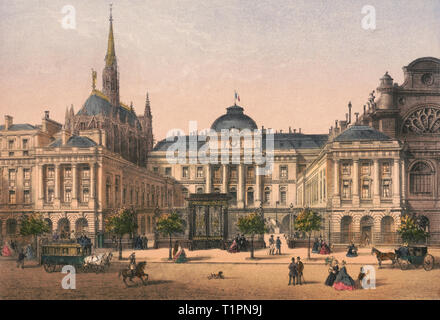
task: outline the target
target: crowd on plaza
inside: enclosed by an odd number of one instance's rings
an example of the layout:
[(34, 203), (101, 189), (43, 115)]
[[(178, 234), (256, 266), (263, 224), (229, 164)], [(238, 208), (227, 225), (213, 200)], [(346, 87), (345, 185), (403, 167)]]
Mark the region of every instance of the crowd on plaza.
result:
[(29, 243), (30, 244), (22, 244), (13, 239), (9, 241), (5, 241), (1, 245), (0, 256), (7, 257), (17, 257), (17, 268), (24, 268), (24, 263), (25, 259), (30, 260), (34, 259), (35, 257), (33, 246)]

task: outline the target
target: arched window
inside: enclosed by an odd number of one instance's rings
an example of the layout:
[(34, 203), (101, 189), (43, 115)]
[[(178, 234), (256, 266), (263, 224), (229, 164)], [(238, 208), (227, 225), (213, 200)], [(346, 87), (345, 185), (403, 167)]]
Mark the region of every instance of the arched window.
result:
[(196, 193), (199, 194), (203, 193), (203, 187), (197, 187)]
[(83, 218), (80, 218), (76, 220), (75, 227), (75, 234), (78, 236), (83, 234), (81, 233), (85, 233), (88, 232), (88, 223), (87, 219)]
[(236, 204), (237, 200), (237, 192), (236, 187), (231, 187), (229, 193), (229, 194), (231, 197), (230, 201), (231, 201), (232, 204)]
[(287, 187), (280, 187), (280, 203), (284, 205), (285, 203), (286, 205), (287, 199)]
[(394, 221), (393, 217), (389, 216), (386, 216), (382, 218), (381, 223), (382, 243), (393, 243), (394, 241)]
[(49, 227), (49, 233), (52, 233), (53, 231), (53, 224), (51, 219), (47, 218), (44, 219), (44, 220)]
[(269, 204), (270, 202), (270, 198), (271, 192), (269, 187), (265, 187), (264, 194), (264, 202), (265, 204)]
[(417, 162), (412, 168), (410, 172), (410, 190), (411, 194), (421, 196), (432, 195), (434, 176), (434, 172), (430, 166), (425, 162)]
[(254, 202), (254, 189), (251, 187), (250, 186), (247, 190), (247, 205), (252, 205)]
[(214, 193), (220, 193), (220, 188), (214, 188)]
[(344, 216), (341, 220), (341, 227), (340, 225), (341, 231), (341, 243), (348, 243), (353, 240), (354, 235), (353, 232), (353, 221), (351, 216)]

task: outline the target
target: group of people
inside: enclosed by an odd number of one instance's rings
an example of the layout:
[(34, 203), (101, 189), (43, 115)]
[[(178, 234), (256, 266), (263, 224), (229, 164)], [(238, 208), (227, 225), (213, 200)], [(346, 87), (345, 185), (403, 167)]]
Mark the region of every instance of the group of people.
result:
[(83, 234), (81, 236), (76, 239), (76, 242), (81, 245), (81, 246), (84, 250), (86, 252), (89, 254), (91, 254), (92, 248), (92, 242), (90, 238)]
[(325, 282), (325, 285), (332, 287), (337, 290), (349, 290), (351, 291), (355, 289), (361, 289), (362, 287), (361, 283), (366, 274), (361, 266), (360, 272), (356, 281), (351, 278), (347, 271), (346, 263), (343, 259), (341, 268), (339, 268), (339, 263), (337, 259), (333, 259), (330, 266), (329, 270), (329, 274)]
[(295, 263), (295, 259), (296, 258), (292, 257), (291, 262), (288, 267), (289, 269), (289, 281), (288, 285), (302, 285), (304, 279), (303, 275), (304, 267), (303, 263), (301, 261), (300, 257), (297, 257), (297, 261)]
[(318, 240), (318, 238), (315, 238), (314, 245), (313, 243), (312, 253), (322, 254), (323, 255), (327, 255), (331, 253), (330, 247), (329, 246), (326, 242), (325, 239), (324, 241), (321, 235)]
[(30, 260), (34, 259), (35, 257), (34, 250), (31, 244), (28, 244), (25, 246), (20, 245), (17, 241), (13, 240), (11, 240), (8, 242), (10, 243), (6, 242), (1, 246), (0, 255), (0, 256), (7, 257), (12, 257), (16, 256), (17, 258), (17, 268), (24, 268), (24, 263), (25, 259)]
[(236, 253), (242, 251), (247, 251), (247, 245), (248, 247), (247, 241), (244, 235), (245, 234), (237, 234), (228, 250), (229, 253)]
[(148, 239), (145, 235), (145, 234), (141, 236), (139, 235), (135, 236), (135, 237), (133, 240), (133, 249), (138, 250), (144, 250), (148, 249)]
[(281, 255), (281, 240), (279, 236), (278, 235), (276, 240), (275, 241), (274, 235), (271, 235), (268, 242), (269, 242), (269, 255), (274, 255), (276, 254)]

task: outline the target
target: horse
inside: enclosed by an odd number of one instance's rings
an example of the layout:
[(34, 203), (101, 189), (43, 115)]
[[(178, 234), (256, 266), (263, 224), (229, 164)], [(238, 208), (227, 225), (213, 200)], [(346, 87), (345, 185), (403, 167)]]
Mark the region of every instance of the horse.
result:
[(132, 270), (128, 269), (129, 268), (120, 269), (118, 276), (118, 278), (120, 278), (122, 274), (124, 283), (128, 288), (128, 284), (126, 282), (126, 278), (129, 278), (130, 281), (133, 282), (133, 278), (136, 277), (140, 278), (144, 286), (145, 285), (147, 284), (145, 280), (144, 281), (144, 276), (148, 281), (148, 274), (145, 273), (146, 262), (144, 260), (143, 262), (139, 262), (136, 266), (133, 275)]
[(396, 254), (391, 252), (383, 253), (381, 252), (377, 249), (373, 247), (371, 251), (371, 254), (375, 254), (378, 261), (379, 267), (380, 269), (382, 261), (391, 260), (392, 262), (392, 264), (393, 268), (396, 261)]

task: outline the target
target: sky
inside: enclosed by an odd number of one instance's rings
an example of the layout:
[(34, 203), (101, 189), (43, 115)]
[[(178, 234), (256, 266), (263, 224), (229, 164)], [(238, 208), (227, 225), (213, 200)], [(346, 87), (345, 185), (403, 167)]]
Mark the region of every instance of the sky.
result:
[[(188, 132), (189, 121), (197, 120), (199, 129), (207, 128), (234, 103), (234, 90), (240, 94), (240, 104), (259, 126), (276, 129), (301, 128), (303, 133), (326, 133), (336, 119), (344, 120), (349, 100), (353, 105), (353, 112), (361, 112), (370, 92), (376, 89), (386, 70), (398, 84), (403, 82), (402, 68), (417, 58), (429, 56), (440, 58), (440, 0), (409, 1), (405, 0), (333, 0), (139, 0), (123, 1), (113, 0), (114, 33), (120, 78), (120, 97), (125, 104), (133, 103), (138, 114), (143, 113), (147, 90), (150, 95), (153, 118), (153, 129), (156, 140), (164, 139), (168, 130), (179, 129)], [(101, 80), (108, 35), (109, 1), (105, 0), (0, 0), (0, 115), (11, 114), (15, 123), (39, 124), (45, 110), (50, 110), (50, 117), (63, 123), (66, 107), (73, 104), (76, 113), (91, 93), (91, 67), (98, 71), (98, 88), (102, 87)], [(374, 6), (376, 14), (376, 30), (362, 29), (362, 8), (366, 5)], [(75, 8), (75, 29), (64, 29), (62, 22), (67, 13), (61, 10), (67, 5)]]

